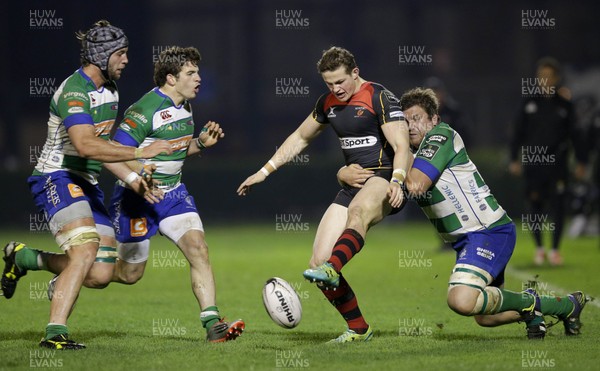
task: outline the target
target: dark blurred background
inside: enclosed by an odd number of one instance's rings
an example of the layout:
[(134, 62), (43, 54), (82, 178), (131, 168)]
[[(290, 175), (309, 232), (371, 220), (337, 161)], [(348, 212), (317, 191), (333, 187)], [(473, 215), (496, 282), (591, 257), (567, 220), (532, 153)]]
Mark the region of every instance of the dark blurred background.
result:
[[(3, 82), (0, 116), (0, 165), (3, 174), (0, 225), (27, 228), (35, 211), (26, 183), (46, 136), (49, 102), (56, 87), (79, 66), (79, 47), (73, 33), (87, 29), (96, 21), (104, 18), (124, 29), (130, 39), (129, 64), (118, 83), (120, 90), (120, 114), (152, 87), (153, 58), (170, 45), (195, 46), (201, 51), (202, 93), (193, 101), (197, 129), (208, 120), (219, 121), (227, 132), (224, 141), (199, 158), (190, 158), (184, 168), (184, 179), (197, 202), (205, 224), (224, 222), (250, 223), (260, 221), (274, 222), (278, 216), (293, 214), (314, 225), (338, 190), (334, 172), (343, 164), (341, 152), (333, 131), (326, 132), (311, 144), (307, 152), (257, 186), (247, 198), (236, 197), (235, 190), (246, 177), (259, 169), (291, 131), (310, 113), (318, 97), (327, 90), (315, 68), (322, 51), (335, 44), (353, 51), (364, 79), (381, 83), (398, 95), (434, 76), (443, 82), (452, 103), (461, 113), (461, 128), (468, 141), (468, 151), (501, 204), (513, 214), (523, 212), (522, 182), (507, 175), (509, 134), (522, 96), (523, 79), (535, 77), (535, 61), (542, 56), (553, 55), (564, 65), (564, 81), (580, 111), (579, 125), (584, 130), (600, 99), (600, 32), (597, 26), (600, 3), (593, 1), (368, 1), (265, 0), (104, 1), (100, 2), (38, 1), (3, 2), (0, 26)], [(393, 218), (426, 220), (414, 208)], [(109, 196), (115, 179), (105, 172), (101, 185)]]

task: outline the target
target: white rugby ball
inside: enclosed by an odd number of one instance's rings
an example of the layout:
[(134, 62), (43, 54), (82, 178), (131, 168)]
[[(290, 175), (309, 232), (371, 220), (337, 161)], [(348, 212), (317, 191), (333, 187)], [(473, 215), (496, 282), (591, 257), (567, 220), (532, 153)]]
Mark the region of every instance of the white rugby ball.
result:
[(299, 296), (287, 281), (277, 277), (273, 277), (268, 280), (263, 288), (263, 303), (268, 314), (275, 323), (282, 327), (290, 329), (295, 327), (300, 323), (302, 315), (302, 308)]

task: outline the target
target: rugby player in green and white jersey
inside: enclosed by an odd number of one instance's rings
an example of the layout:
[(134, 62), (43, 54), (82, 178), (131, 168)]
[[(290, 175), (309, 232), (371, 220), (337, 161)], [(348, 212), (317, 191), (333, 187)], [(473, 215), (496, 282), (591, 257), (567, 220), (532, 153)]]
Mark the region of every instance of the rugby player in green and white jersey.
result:
[(155, 65), (154, 78), (156, 86), (128, 109), (113, 139), (117, 142), (127, 146), (146, 148), (159, 140), (169, 141), (173, 150), (172, 154), (162, 154), (142, 162), (157, 166), (152, 178), (165, 196), (160, 202), (151, 204), (121, 181), (116, 185), (110, 203), (109, 210), (118, 243), (118, 258), (112, 281), (132, 285), (142, 277), (149, 254), (150, 238), (159, 231), (177, 245), (190, 264), (192, 288), (200, 307), (200, 319), (207, 332), (207, 340), (213, 342), (234, 340), (243, 332), (245, 325), (242, 320), (227, 322), (223, 320), (216, 305), (216, 289), (203, 228), (194, 200), (181, 181), (183, 165), (185, 158), (215, 144), (224, 134), (218, 123), (210, 121), (204, 126), (199, 137), (193, 139), (194, 125), (190, 101), (197, 95), (201, 80), (198, 67), (200, 55), (196, 48), (172, 47), (162, 52)]
[(109, 133), (117, 115), (118, 103), (118, 93), (115, 81), (119, 78), (127, 63), (128, 40), (123, 31), (103, 20), (96, 23), (90, 30), (76, 34), (81, 43), (82, 67), (64, 81), (52, 97), (46, 142), (34, 171), (28, 182), (36, 204), (49, 220), (49, 227), (57, 243), (66, 254), (54, 254), (28, 248), (21, 242), (11, 242), (4, 247), (5, 266), (1, 280), (2, 293), (8, 300), (13, 296), (17, 282), (29, 270), (48, 270), (57, 274), (62, 272), (55, 283), (55, 295), (51, 303), (50, 320), (40, 346), (56, 349), (80, 349), (86, 347), (69, 339), (66, 325), (68, 316), (89, 270), (96, 259), (103, 261), (111, 258), (116, 246), (114, 235), (108, 213), (103, 204), (103, 194), (96, 182), (103, 162), (110, 163), (104, 165), (121, 179), (127, 180), (136, 191), (142, 192), (141, 179), (125, 178), (131, 171), (122, 161), (153, 157), (161, 153), (171, 153), (170, 144), (165, 141), (156, 142), (151, 146), (140, 150), (108, 142)]
[[(408, 122), (411, 147), (415, 152), (415, 158), (404, 185), (408, 194), (413, 197), (445, 241), (451, 243), (456, 252), (456, 263), (450, 277), (447, 301), (450, 308), (460, 315), (473, 316), (480, 326), (497, 326), (523, 320), (526, 324), (528, 339), (539, 339), (545, 337), (546, 329), (543, 315), (553, 315), (563, 321), (566, 335), (577, 335), (580, 331), (580, 315), (588, 298), (581, 292), (575, 292), (564, 297), (539, 296), (533, 288), (521, 293), (503, 289), (505, 268), (514, 250), (516, 239), (515, 225), (495, 199), (474, 164), (469, 158), (460, 135), (447, 124), (439, 121), (437, 97), (431, 89), (416, 88), (405, 93), (400, 100), (400, 105)], [(340, 169), (338, 179), (346, 184), (361, 186), (363, 179), (372, 176), (370, 172), (355, 165)]]

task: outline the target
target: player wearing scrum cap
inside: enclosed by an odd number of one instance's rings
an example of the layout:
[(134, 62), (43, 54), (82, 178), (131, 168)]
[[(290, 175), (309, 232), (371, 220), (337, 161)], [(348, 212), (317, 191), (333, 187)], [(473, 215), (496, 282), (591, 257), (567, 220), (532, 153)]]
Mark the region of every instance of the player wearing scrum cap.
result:
[(116, 254), (114, 233), (97, 180), (103, 163), (115, 163), (104, 165), (119, 178), (127, 182), (140, 193), (144, 193), (141, 177), (129, 177), (131, 170), (123, 161), (153, 157), (161, 153), (172, 154), (171, 145), (166, 141), (157, 141), (142, 149), (119, 145), (108, 141), (117, 113), (118, 105), (118, 93), (116, 83), (127, 64), (128, 39), (122, 30), (101, 19), (88, 31), (76, 33), (81, 45), (81, 67), (61, 83), (51, 100), (46, 142), (33, 173), (28, 182), (36, 204), (49, 220), (49, 227), (57, 243), (68, 258), (60, 254), (55, 255), (26, 247), (21, 242), (11, 242), (4, 247), (5, 266), (1, 280), (3, 294), (7, 299), (13, 296), (18, 279), (28, 271), (42, 269), (61, 274), (56, 281), (55, 292), (60, 293), (52, 298), (50, 313), (50, 319), (40, 346), (56, 349), (80, 349), (86, 346), (68, 339), (67, 318), (89, 270), (96, 258), (103, 262), (114, 261)]
[(327, 298), (347, 322), (348, 330), (331, 342), (344, 343), (354, 341), (368, 341), (374, 333), (361, 314), (355, 294), (341, 272), (342, 267), (362, 249), (368, 229), (379, 222), (395, 208), (399, 208), (403, 201), (402, 186), (410, 158), (407, 126), (397, 98), (380, 84), (367, 81), (360, 77), (354, 57), (348, 50), (338, 47), (333, 47), (324, 52), (317, 65), (320, 74), (329, 89), (329, 93), (321, 95), (313, 111), (296, 130), (285, 141), (262, 169), (246, 179), (238, 188), (238, 195), (245, 195), (253, 185), (264, 181), (268, 175), (298, 155), (322, 131), (331, 126), (339, 137), (346, 164), (358, 164), (364, 168), (373, 170), (375, 175), (359, 186), (344, 186), (323, 216), (316, 233), (312, 256), (309, 263), (310, 268), (303, 273), (304, 277), (317, 284)]
[[(460, 315), (473, 316), (479, 325), (488, 327), (525, 321), (528, 339), (543, 339), (546, 333), (544, 315), (553, 315), (563, 322), (566, 335), (578, 335), (580, 331), (580, 314), (589, 298), (579, 291), (560, 297), (552, 295), (539, 295), (533, 287), (520, 293), (504, 289), (504, 272), (515, 246), (516, 238), (515, 226), (503, 208), (499, 205), (474, 164), (469, 158), (461, 136), (449, 125), (440, 121), (438, 113), (439, 103), (433, 90), (417, 88), (405, 93), (399, 100), (409, 126), (410, 143), (415, 152), (415, 159), (406, 181), (406, 188), (436, 228), (440, 236), (456, 250), (456, 263), (450, 276), (447, 300), (449, 307)], [(337, 172), (339, 181), (350, 184), (361, 183), (364, 175), (353, 167), (346, 167)]]

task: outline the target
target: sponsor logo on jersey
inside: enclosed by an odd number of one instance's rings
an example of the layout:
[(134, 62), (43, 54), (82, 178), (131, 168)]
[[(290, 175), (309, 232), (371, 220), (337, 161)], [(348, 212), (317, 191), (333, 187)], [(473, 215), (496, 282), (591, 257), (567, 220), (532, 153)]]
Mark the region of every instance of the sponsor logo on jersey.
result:
[(112, 105), (111, 106), (111, 110), (113, 110), (117, 111), (118, 109), (118, 104), (114, 104)]
[(121, 127), (123, 127), (124, 130), (129, 131), (131, 127), (132, 128), (136, 128), (137, 126), (137, 124), (132, 120), (128, 118), (125, 118), (123, 122), (123, 124), (127, 124), (126, 125), (124, 128), (122, 124)]
[(148, 121), (146, 117), (140, 113), (139, 113), (135, 111), (130, 111), (126, 113), (134, 119), (136, 119), (144, 123), (148, 123)]
[(159, 113), (160, 116), (163, 121), (164, 122), (169, 120), (172, 119), (172, 116), (168, 110), (164, 110)]
[(399, 103), (400, 100), (390, 91), (388, 90), (384, 90), (383, 93), (384, 97), (391, 103)]
[(349, 137), (339, 138), (341, 147), (343, 149), (352, 149), (357, 148), (374, 146), (378, 141), (376, 137), (372, 136), (367, 136), (365, 137)]
[(70, 97), (78, 97), (82, 98), (86, 100), (88, 100), (88, 97), (84, 94), (80, 92), (68, 92), (64, 94), (63, 95), (63, 99), (66, 99)]
[(182, 150), (180, 149), (185, 149), (188, 147), (192, 137), (191, 135), (190, 135), (183, 138), (180, 138), (169, 140), (169, 142), (173, 151)]
[(336, 115), (334, 111), (335, 107), (330, 107), (329, 109), (329, 113), (327, 115), (328, 118), (332, 118), (336, 117)]
[(435, 134), (430, 136), (426, 139), (426, 143), (437, 142), (441, 143), (442, 145), (445, 144), (448, 139), (446, 136), (438, 134)]
[(417, 156), (420, 156), (430, 160), (433, 158), (438, 151), (440, 147), (436, 145), (430, 144), (426, 144), (425, 146), (421, 148), (417, 154)]
[(147, 225), (147, 221), (145, 217), (141, 217), (143, 218), (134, 218), (130, 220), (130, 235), (133, 237), (140, 237), (145, 236), (148, 232)]
[(83, 191), (79, 185), (71, 183), (68, 184), (68, 189), (70, 194), (72, 198), (75, 198), (80, 197), (84, 195)]
[(80, 101), (74, 100), (72, 101), (70, 101), (66, 104), (70, 107), (79, 106), (79, 107), (83, 107), (84, 105), (84, 103)]
[(71, 114), (79, 113), (84, 112), (84, 111), (83, 107), (70, 107), (67, 112)]

